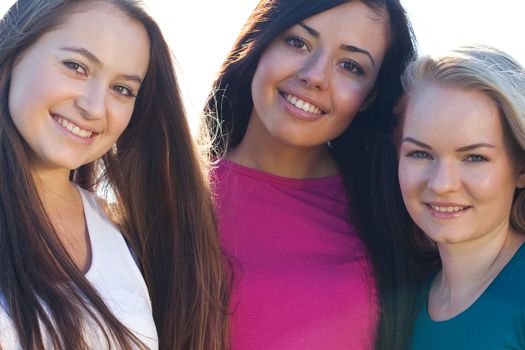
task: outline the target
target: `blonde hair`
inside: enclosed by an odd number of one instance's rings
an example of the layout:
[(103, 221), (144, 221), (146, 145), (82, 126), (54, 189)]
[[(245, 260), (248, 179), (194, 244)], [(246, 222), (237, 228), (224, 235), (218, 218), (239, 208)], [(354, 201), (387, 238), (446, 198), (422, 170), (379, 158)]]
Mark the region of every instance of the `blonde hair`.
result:
[[(408, 101), (412, 95), (426, 85), (430, 84), (483, 93), (494, 101), (499, 110), (503, 125), (505, 135), (517, 159), (525, 159), (525, 70), (515, 59), (505, 52), (489, 46), (479, 45), (471, 45), (458, 48), (440, 56), (422, 56), (408, 65), (402, 77), (404, 93), (395, 109), (395, 113), (398, 117), (398, 124), (394, 135), (396, 144), (399, 144), (403, 118)], [(511, 212), (510, 222), (512, 227), (521, 232), (525, 232), (525, 191), (517, 188)]]

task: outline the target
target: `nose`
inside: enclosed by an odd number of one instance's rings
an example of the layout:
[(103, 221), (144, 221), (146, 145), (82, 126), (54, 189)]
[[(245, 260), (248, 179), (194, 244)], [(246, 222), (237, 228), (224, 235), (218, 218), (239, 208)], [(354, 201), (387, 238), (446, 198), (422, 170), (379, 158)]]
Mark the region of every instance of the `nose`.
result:
[(75, 105), (79, 111), (82, 117), (86, 119), (100, 119), (105, 117), (106, 109), (106, 90), (105, 85), (100, 82), (93, 80), (88, 82), (87, 81), (82, 91), (80, 91), (75, 101)]
[(440, 161), (436, 162), (435, 166), (430, 168), (429, 173), (428, 188), (434, 192), (439, 194), (457, 191), (461, 186), (461, 178), (458, 167), (450, 161)]
[(328, 76), (327, 72), (328, 68), (328, 57), (327, 57), (321, 53), (317, 53), (308, 57), (304, 62), (298, 73), (298, 78), (306, 87), (310, 89), (314, 89), (322, 91), (327, 89), (328, 83)]

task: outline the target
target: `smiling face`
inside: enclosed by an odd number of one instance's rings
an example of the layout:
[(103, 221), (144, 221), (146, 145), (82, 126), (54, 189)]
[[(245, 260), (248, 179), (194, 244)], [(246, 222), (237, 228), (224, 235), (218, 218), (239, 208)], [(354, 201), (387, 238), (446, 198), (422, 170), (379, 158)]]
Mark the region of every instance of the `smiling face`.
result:
[(47, 33), (18, 57), (12, 73), (9, 97), (9, 110), (16, 127), (31, 149), (30, 158), (33, 167), (49, 169), (73, 169), (99, 158), (109, 150), (127, 126), (132, 114), (136, 95), (147, 70), (149, 59), (149, 39), (144, 27), (113, 6), (102, 2), (96, 2), (85, 8), (77, 8), (67, 16), (63, 24)]
[(351, 1), (306, 19), (280, 35), (271, 43), (262, 55), (252, 81), (253, 110), (250, 119), (247, 136), (261, 138), (262, 143), (275, 141), (284, 144), (302, 147), (320, 146), (340, 135), (349, 125), (361, 107), (373, 87), (385, 53), (389, 44), (388, 19), (359, 1)]
[(418, 226), (433, 240), (439, 243), (483, 242), (495, 237), (509, 232), (509, 219), (515, 188), (525, 186), (525, 179), (511, 152), (509, 144), (505, 140), (501, 118), (497, 106), (490, 98), (479, 92), (440, 87), (427, 84), (410, 96), (404, 117), (399, 155), (399, 180), (404, 201), (411, 216)]

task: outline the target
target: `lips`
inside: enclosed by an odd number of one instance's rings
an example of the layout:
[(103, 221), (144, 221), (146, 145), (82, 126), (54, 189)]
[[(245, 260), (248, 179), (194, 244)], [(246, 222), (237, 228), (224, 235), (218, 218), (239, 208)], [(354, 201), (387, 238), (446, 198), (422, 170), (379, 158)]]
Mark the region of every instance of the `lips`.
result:
[(450, 213), (462, 211), (468, 207), (460, 206), (444, 206), (430, 205), (433, 210), (440, 212), (446, 212)]
[(310, 103), (303, 100), (293, 95), (289, 94), (283, 94), (284, 98), (291, 104), (295, 106), (297, 108), (309, 113), (318, 115), (323, 114), (322, 110), (319, 108)]
[(461, 215), (471, 208), (471, 206), (466, 206), (455, 203), (424, 203), (426, 207), (430, 210), (430, 213), (434, 216), (442, 218), (448, 218), (457, 217)]
[(58, 115), (52, 115), (53, 119), (71, 133), (81, 138), (88, 139), (92, 137), (97, 134), (96, 132), (82, 128), (76, 124)]
[(310, 98), (302, 97), (286, 91), (280, 90), (278, 92), (281, 96), (288, 104), (301, 111), (314, 116), (321, 116), (327, 113), (327, 109), (315, 102)]

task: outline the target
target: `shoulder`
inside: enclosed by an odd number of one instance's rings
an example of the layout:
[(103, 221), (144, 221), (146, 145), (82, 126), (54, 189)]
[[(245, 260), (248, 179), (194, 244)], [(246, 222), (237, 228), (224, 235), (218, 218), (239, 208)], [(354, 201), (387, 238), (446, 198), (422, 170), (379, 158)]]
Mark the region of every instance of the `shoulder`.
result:
[(120, 207), (116, 204), (118, 203), (111, 203), (102, 198), (98, 196), (95, 196), (95, 200), (98, 206), (108, 219), (114, 224), (118, 226), (121, 222), (122, 215), (120, 209)]
[(525, 243), (523, 243), (513, 256), (511, 260), (506, 267), (509, 271), (508, 275), (508, 279), (513, 281), (516, 284), (518, 284), (525, 288), (525, 278), (522, 277), (525, 276)]
[(525, 291), (525, 243), (517, 251), (504, 269), (499, 274), (490, 287), (488, 294), (494, 298), (490, 300), (499, 300), (501, 309), (507, 310), (512, 313), (519, 312), (522, 316), (525, 323), (525, 297), (524, 299)]
[(5, 299), (1, 294), (0, 296), (0, 348), (7, 349), (19, 349), (18, 345), (18, 336), (16, 331), (15, 326), (7, 310), (7, 307)]
[(90, 207), (96, 210), (106, 218), (110, 220), (113, 224), (118, 225), (121, 217), (119, 207), (116, 203), (110, 202), (96, 194), (86, 190), (78, 186), (78, 189), (82, 196)]
[(210, 170), (210, 176), (212, 183), (219, 183), (232, 176), (237, 174), (237, 168), (236, 164), (226, 159), (222, 158), (214, 161), (214, 163)]

